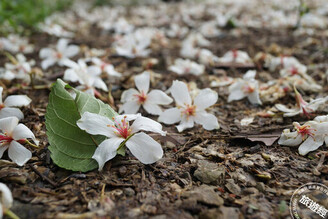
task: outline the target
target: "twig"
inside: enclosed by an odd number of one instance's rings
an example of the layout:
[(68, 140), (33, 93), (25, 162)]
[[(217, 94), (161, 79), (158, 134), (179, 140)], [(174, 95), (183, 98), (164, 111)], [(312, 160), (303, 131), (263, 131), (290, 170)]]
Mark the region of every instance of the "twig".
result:
[(32, 165), (29, 165), (34, 172), (38, 175), (45, 181), (46, 181), (52, 185), (52, 186), (57, 187), (57, 183), (56, 183), (50, 179), (46, 176), (44, 175), (39, 171)]

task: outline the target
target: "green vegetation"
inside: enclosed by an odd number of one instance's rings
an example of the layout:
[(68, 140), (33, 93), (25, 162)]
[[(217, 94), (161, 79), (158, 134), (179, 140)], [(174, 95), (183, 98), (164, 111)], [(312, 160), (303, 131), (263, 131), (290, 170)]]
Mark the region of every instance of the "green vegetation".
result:
[(0, 33), (3, 34), (9, 30), (13, 30), (16, 32), (22, 32), (27, 29), (35, 30), (39, 22), (42, 22), (45, 18), (53, 13), (53, 12), (63, 10), (69, 7), (72, 3), (72, 1), (66, 0), (0, 0)]

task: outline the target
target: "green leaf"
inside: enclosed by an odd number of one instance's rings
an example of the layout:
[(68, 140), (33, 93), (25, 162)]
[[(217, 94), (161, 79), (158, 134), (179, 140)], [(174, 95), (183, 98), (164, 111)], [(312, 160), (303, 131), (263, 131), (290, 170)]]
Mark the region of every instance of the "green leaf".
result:
[(80, 129), (76, 124), (77, 120), (79, 120), (84, 112), (89, 112), (94, 113), (111, 118), (117, 115), (117, 114), (110, 106), (91, 96), (83, 92), (73, 89), (76, 94), (75, 100), (65, 88), (71, 88), (66, 83), (59, 79), (52, 87), (49, 97), (49, 103), (47, 107), (46, 118), (46, 125), (48, 140), (50, 145), (49, 148), (54, 163), (63, 168), (75, 171), (80, 171), (85, 172), (95, 169), (98, 165), (96, 161), (90, 157), (94, 154), (96, 147), (106, 138), (103, 136), (99, 136), (91, 135)]

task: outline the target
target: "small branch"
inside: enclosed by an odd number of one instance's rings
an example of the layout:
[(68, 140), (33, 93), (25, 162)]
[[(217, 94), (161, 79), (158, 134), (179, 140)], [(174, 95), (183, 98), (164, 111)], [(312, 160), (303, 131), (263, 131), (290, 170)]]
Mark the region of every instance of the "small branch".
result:
[(50, 179), (46, 176), (45, 176), (32, 165), (29, 165), (34, 172), (38, 175), (45, 181), (51, 184), (52, 186), (57, 187), (57, 183), (56, 183)]

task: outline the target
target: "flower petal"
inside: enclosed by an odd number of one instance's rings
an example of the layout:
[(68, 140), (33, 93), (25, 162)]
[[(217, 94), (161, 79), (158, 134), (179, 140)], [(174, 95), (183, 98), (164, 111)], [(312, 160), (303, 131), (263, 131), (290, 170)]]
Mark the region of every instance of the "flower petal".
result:
[(135, 84), (138, 90), (141, 92), (143, 91), (145, 95), (146, 94), (147, 94), (149, 90), (150, 80), (150, 73), (147, 71), (146, 71), (141, 74), (137, 76), (135, 76)]
[(148, 101), (147, 101), (143, 104), (143, 108), (150, 114), (155, 115), (160, 115), (162, 112), (162, 110), (160, 106), (154, 103), (152, 103)]
[(94, 87), (101, 89), (102, 89), (102, 90), (107, 92), (108, 90), (107, 86), (104, 81), (100, 78), (95, 78), (94, 82), (93, 83)]
[(279, 145), (292, 146), (298, 146), (302, 141), (302, 136), (296, 131), (292, 132), (291, 133), (289, 129), (284, 129), (282, 133), (278, 142)]
[(33, 133), (29, 128), (22, 124), (18, 124), (14, 129), (12, 133), (12, 138), (15, 140), (27, 139), (28, 138), (33, 139), (34, 142), (37, 143), (36, 140), (36, 139)]
[(6, 118), (0, 119), (0, 129), (3, 133), (4, 132), (8, 133), (8, 135), (12, 135), (11, 134), (14, 129), (18, 124), (19, 121), (18, 118), (14, 117), (10, 117)]
[(166, 110), (159, 116), (158, 121), (167, 124), (173, 124), (178, 122), (181, 121), (181, 111), (177, 108), (171, 108)]
[(239, 100), (243, 99), (246, 95), (243, 91), (242, 88), (244, 84), (244, 82), (240, 81), (238, 81), (229, 86), (229, 93), (230, 93), (228, 98), (228, 102), (234, 101), (235, 100)]
[(24, 115), (20, 109), (16, 108), (4, 107), (6, 108), (1, 109), (0, 112), (0, 119), (10, 117), (15, 117), (19, 119), (20, 120), (24, 118)]
[(148, 135), (144, 133), (137, 133), (129, 139), (126, 143), (126, 145), (134, 156), (141, 162), (145, 164), (151, 164), (157, 161), (162, 158), (163, 154), (163, 151), (161, 145)]
[(56, 63), (56, 59), (50, 58), (48, 58), (46, 59), (41, 62), (41, 66), (43, 70), (49, 69), (48, 68)]
[(94, 159), (98, 162), (99, 167), (98, 170), (100, 171), (102, 170), (105, 163), (109, 160), (115, 157), (117, 153), (117, 150), (120, 145), (124, 140), (123, 138), (114, 137), (103, 141), (97, 148), (93, 156), (91, 157)]
[(61, 53), (65, 52), (65, 48), (66, 49), (69, 42), (67, 39), (61, 38), (57, 43), (56, 47), (57, 51), (61, 52)]
[(12, 95), (10, 96), (9, 96), (5, 99), (4, 104), (7, 107), (19, 107), (26, 106), (30, 104), (32, 100), (27, 96), (25, 95)]
[(164, 91), (158, 90), (153, 90), (147, 95), (147, 99), (146, 102), (150, 102), (154, 104), (165, 105), (167, 105), (173, 102), (173, 99), (163, 92)]
[(164, 136), (166, 135), (166, 132), (162, 130), (162, 125), (159, 123), (151, 119), (144, 117), (141, 116), (137, 118), (136, 119), (131, 126), (132, 132), (133, 133), (135, 133), (141, 130), (153, 132), (158, 133)]
[(175, 100), (177, 105), (182, 106), (183, 106), (186, 104), (191, 105), (191, 98), (188, 89), (187, 85), (183, 82), (175, 80), (173, 83), (172, 88), (171, 86), (170, 91), (172, 95)]
[(121, 102), (124, 103), (128, 101), (136, 100), (135, 95), (139, 94), (139, 93), (136, 89), (132, 88), (131, 88), (127, 90), (122, 93), (121, 98)]
[(80, 78), (73, 69), (69, 69), (65, 70), (65, 71), (63, 79), (66, 81), (76, 82), (81, 80)]
[(119, 112), (120, 113), (124, 112), (125, 113), (129, 114), (133, 114), (137, 113), (140, 107), (140, 103), (139, 105), (138, 101), (129, 101), (125, 103), (120, 107)]
[(259, 96), (259, 92), (255, 90), (255, 91), (249, 94), (248, 93), (248, 97), (247, 95), (249, 101), (253, 104), (257, 104), (262, 105), (262, 103)]
[(194, 119), (193, 117), (189, 117), (188, 119), (188, 117), (184, 115), (182, 118), (182, 119), (179, 125), (175, 127), (177, 128), (179, 132), (181, 132), (186, 129), (194, 127)]
[[(1, 198), (0, 203), (3, 204), (4, 209), (9, 209), (11, 208), (13, 203), (13, 199), (12, 194), (10, 190), (5, 184), (1, 183), (0, 184), (0, 188)], [(0, 204), (0, 208), (2, 209), (2, 207)], [(3, 214), (0, 214), (0, 218), (2, 215)]]
[(302, 143), (298, 149), (300, 155), (304, 155), (303, 156), (310, 152), (315, 150), (319, 148), (319, 147), (323, 145), (324, 141), (324, 139), (323, 135), (318, 135), (320, 136), (315, 136), (315, 138), (311, 137), (309, 137)]
[(216, 92), (211, 89), (207, 88), (202, 90), (201, 90), (197, 96), (195, 97), (194, 102), (194, 106), (195, 104), (197, 108), (195, 109), (200, 110), (204, 110), (209, 107), (213, 105), (217, 102), (218, 98), (218, 96), (217, 92)]
[(220, 128), (219, 124), (218, 123), (217, 117), (216, 117), (213, 115), (204, 111), (200, 112), (197, 112), (195, 118), (195, 122), (202, 125), (204, 129), (208, 130), (212, 130)]
[(74, 56), (78, 54), (80, 49), (79, 50), (79, 46), (75, 45), (72, 45), (68, 46), (65, 50), (64, 55), (69, 58)]
[(3, 103), (2, 98), (3, 91), (3, 87), (0, 86), (0, 104), (2, 104)]
[(86, 112), (82, 115), (82, 117), (77, 122), (77, 126), (81, 129), (86, 131), (88, 133), (94, 135), (103, 135), (107, 137), (116, 137), (116, 136), (112, 127), (109, 126), (114, 125), (113, 121), (112, 121), (108, 118), (94, 113)]
[(18, 142), (13, 140), (10, 144), (8, 151), (8, 155), (11, 160), (17, 164), (17, 165), (22, 166), (32, 157), (32, 153)]
[(42, 48), (39, 53), (40, 58), (43, 59), (52, 57), (54, 53), (54, 50), (50, 48)]
[(288, 106), (281, 104), (275, 104), (275, 107), (279, 110), (283, 112), (290, 113), (299, 112), (299, 109), (290, 109), (286, 107)]

